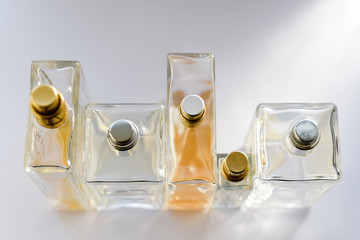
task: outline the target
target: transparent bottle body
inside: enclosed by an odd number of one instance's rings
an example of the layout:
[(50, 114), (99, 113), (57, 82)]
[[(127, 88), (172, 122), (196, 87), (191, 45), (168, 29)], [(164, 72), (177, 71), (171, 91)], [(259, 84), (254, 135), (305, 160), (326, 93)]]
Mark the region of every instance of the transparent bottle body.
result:
[[(304, 207), (312, 205), (320, 196), (340, 180), (341, 173), (338, 132), (337, 111), (336, 106), (332, 104), (260, 104), (257, 108), (247, 140), (247, 149), (255, 160), (256, 168), (256, 173), (254, 181), (254, 190), (247, 203), (251, 206), (299, 207)], [(303, 150), (296, 148), (290, 139), (290, 133), (292, 128), (296, 122), (303, 119), (312, 120), (317, 126), (320, 133), (320, 138), (318, 143), (314, 148), (307, 150)]]
[[(92, 205), (99, 210), (121, 208), (123, 207), (157, 209), (162, 207), (164, 202), (165, 184), (165, 145), (164, 126), (165, 110), (163, 106), (158, 104), (90, 104), (86, 109), (86, 116), (84, 154), (82, 177), (88, 187)], [(131, 121), (137, 126), (139, 133), (137, 142), (131, 149), (123, 151), (116, 150), (107, 140), (107, 131), (111, 124), (119, 119), (123, 119)]]
[(67, 104), (68, 115), (66, 120), (62, 125), (57, 128), (51, 129), (40, 126), (29, 109), (29, 113), (24, 164), (25, 170), (42, 191), (53, 203), (58, 209), (67, 210), (81, 210), (88, 207), (84, 190), (79, 177), (79, 166), (81, 159), (81, 148), (84, 117), (84, 107), (88, 100), (85, 82), (84, 81), (80, 64), (73, 61), (33, 61), (31, 69), (31, 85), (30, 90), (40, 85), (47, 84), (54, 86), (57, 90), (61, 92)]
[(230, 181), (223, 176), (222, 169), (222, 164), (228, 154), (221, 154), (221, 153), (217, 155), (217, 166), (219, 170), (218, 173), (218, 182), (217, 186), (216, 195), (213, 204), (213, 208), (240, 208), (244, 204), (252, 190), (253, 182), (253, 165), (251, 159), (249, 159), (249, 172), (247, 176), (243, 180), (239, 181)]
[[(214, 78), (214, 56), (211, 54), (168, 54), (168, 142), (169, 176), (169, 182), (167, 200), (167, 207), (172, 209), (187, 210), (208, 208), (212, 203), (215, 192), (217, 179), (216, 174), (216, 158), (215, 125)], [(195, 126), (189, 126), (185, 124), (180, 113), (180, 105), (183, 99), (190, 95), (196, 95), (201, 97), (205, 105), (205, 113), (200, 123)]]

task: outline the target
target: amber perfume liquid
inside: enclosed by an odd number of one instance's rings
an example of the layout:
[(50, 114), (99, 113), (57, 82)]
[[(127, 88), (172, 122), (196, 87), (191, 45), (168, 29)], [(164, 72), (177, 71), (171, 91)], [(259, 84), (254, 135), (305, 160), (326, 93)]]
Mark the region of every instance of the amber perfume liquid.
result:
[(36, 178), (39, 185), (44, 188), (45, 193), (53, 202), (58, 208), (66, 210), (79, 210), (83, 209), (82, 203), (77, 197), (78, 194), (76, 188), (77, 181), (69, 170), (71, 164), (69, 161), (69, 145), (71, 141), (72, 128), (72, 124), (71, 118), (66, 120), (64, 124), (55, 129), (46, 129), (37, 123), (34, 123), (34, 130), (32, 138), (33, 138), (34, 144), (31, 155), (32, 160), (26, 168), (29, 173)]
[(65, 210), (81, 210), (87, 208), (87, 199), (78, 174), (78, 166), (81, 155), (82, 124), (84, 123), (82, 110), (87, 100), (87, 97), (80, 65), (78, 62), (64, 61), (36, 61), (32, 63), (30, 107), (24, 166), (25, 170), (38, 186), (43, 193), (49, 198), (58, 209)]
[(215, 192), (217, 179), (215, 174), (216, 170), (216, 159), (214, 101), (214, 58), (212, 54), (168, 54), (168, 61), (168, 154), (170, 161), (169, 181), (167, 201), (167, 205), (170, 209), (181, 210), (195, 210), (207, 208), (212, 204)]

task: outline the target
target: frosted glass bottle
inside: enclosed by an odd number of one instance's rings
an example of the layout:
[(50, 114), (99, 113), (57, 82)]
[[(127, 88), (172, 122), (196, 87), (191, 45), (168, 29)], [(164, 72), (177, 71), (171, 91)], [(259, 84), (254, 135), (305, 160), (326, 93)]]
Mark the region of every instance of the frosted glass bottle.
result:
[(88, 207), (87, 200), (79, 176), (79, 165), (81, 162), (81, 156), (84, 116), (83, 112), (88, 100), (85, 82), (82, 72), (80, 63), (75, 61), (33, 61), (31, 68), (31, 82), (30, 87), (31, 93), (26, 142), (24, 166), (25, 170), (42, 191), (53, 203), (58, 208), (64, 210), (81, 210)]
[(167, 207), (171, 209), (180, 210), (191, 210), (204, 209), (210, 207), (213, 201), (217, 182), (216, 171), (215, 116), (214, 79), (214, 56), (211, 54), (168, 54), (168, 137), (169, 181), (167, 199)]
[(311, 205), (324, 193), (332, 187), (340, 180), (341, 174), (337, 109), (335, 105), (326, 103), (322, 104), (261, 104), (257, 107), (252, 126), (247, 141), (247, 150), (255, 160), (256, 166), (256, 172), (254, 182), (254, 190), (251, 194), (247, 203), (251, 206), (294, 207), (306, 207)]
[(164, 202), (165, 184), (165, 141), (164, 130), (165, 110), (163, 106), (159, 104), (91, 104), (86, 107), (85, 139), (82, 178), (88, 187), (92, 205), (99, 210), (112, 209), (127, 207), (132, 208), (140, 208), (155, 209), (162, 208)]
[(253, 164), (246, 154), (242, 152), (232, 152), (228, 154), (217, 154), (218, 174), (218, 184), (216, 192), (216, 196), (213, 204), (213, 208), (240, 208), (244, 203), (247, 199), (249, 195), (252, 190), (253, 182)]

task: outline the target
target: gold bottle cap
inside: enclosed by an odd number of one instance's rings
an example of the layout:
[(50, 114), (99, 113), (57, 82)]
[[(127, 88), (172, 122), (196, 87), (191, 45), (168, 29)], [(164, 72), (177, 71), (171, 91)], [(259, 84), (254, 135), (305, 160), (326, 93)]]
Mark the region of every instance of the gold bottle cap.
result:
[(67, 116), (67, 106), (62, 94), (58, 91), (53, 86), (49, 85), (41, 85), (33, 89), (31, 93), (30, 99), (30, 103), (31, 109), (37, 122), (44, 127), (49, 128), (56, 128), (60, 126), (66, 120)]
[(247, 175), (249, 171), (249, 163), (248, 158), (244, 153), (240, 152), (230, 152), (222, 163), (222, 172), (224, 176), (227, 180), (234, 181), (240, 181), (244, 179)]
[(202, 119), (205, 113), (205, 104), (203, 100), (200, 96), (196, 95), (187, 95), (182, 101), (180, 105), (180, 113), (183, 118), (188, 121), (193, 123), (197, 122)]

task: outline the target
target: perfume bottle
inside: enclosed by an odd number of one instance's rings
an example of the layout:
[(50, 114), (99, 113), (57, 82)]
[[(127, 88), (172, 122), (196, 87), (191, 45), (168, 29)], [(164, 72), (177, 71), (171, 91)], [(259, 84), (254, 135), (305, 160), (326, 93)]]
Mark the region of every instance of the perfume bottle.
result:
[(86, 115), (82, 177), (87, 187), (92, 206), (99, 210), (114, 209), (122, 207), (156, 209), (163, 207), (165, 188), (165, 139), (164, 132), (165, 108), (159, 104), (89, 104), (86, 108)]
[(81, 161), (81, 150), (84, 116), (83, 112), (88, 100), (88, 97), (80, 63), (73, 61), (33, 61), (31, 68), (31, 84), (30, 107), (27, 132), (24, 166), (25, 170), (42, 191), (53, 203), (58, 209), (67, 210), (80, 210), (88, 207), (83, 187), (79, 178), (79, 165)]
[(218, 184), (216, 192), (216, 196), (213, 205), (214, 208), (240, 208), (244, 203), (247, 199), (249, 195), (252, 190), (253, 178), (253, 164), (245, 153), (239, 151), (235, 151), (228, 154), (217, 154), (218, 174)]
[(340, 179), (341, 175), (337, 110), (336, 106), (332, 104), (260, 104), (257, 108), (250, 133), (247, 139), (247, 150), (256, 161), (256, 172), (254, 182), (254, 190), (251, 194), (247, 203), (252, 206), (295, 207), (306, 207), (311, 205), (324, 193), (337, 183)]
[(168, 140), (169, 178), (167, 198), (167, 207), (171, 209), (180, 210), (193, 210), (204, 209), (210, 207), (213, 201), (217, 183), (216, 170), (215, 118), (214, 77), (214, 58), (213, 54), (168, 54), (168, 60)]

